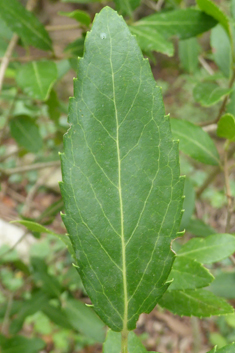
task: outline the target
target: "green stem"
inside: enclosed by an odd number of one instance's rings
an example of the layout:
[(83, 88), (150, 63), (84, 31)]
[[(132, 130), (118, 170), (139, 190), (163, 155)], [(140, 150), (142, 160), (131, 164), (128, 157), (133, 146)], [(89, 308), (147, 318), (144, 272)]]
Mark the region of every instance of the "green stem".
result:
[(128, 353), (128, 333), (130, 333), (126, 330), (123, 330), (121, 333), (121, 353)]

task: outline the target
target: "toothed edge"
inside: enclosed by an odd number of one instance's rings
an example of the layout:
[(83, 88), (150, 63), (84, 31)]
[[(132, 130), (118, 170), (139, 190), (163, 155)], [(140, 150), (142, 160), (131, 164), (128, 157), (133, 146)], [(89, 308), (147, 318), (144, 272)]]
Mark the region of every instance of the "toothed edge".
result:
[(186, 230), (185, 229), (182, 231), (180, 231), (176, 233), (178, 236), (183, 236), (185, 234)]

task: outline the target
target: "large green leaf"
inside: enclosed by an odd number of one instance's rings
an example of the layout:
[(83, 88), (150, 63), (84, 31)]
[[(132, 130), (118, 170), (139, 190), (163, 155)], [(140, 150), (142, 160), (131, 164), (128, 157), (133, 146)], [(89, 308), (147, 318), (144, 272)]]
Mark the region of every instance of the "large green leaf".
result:
[(171, 123), (172, 131), (174, 138), (179, 139), (180, 143), (179, 146), (181, 151), (193, 158), (203, 163), (213, 165), (219, 165), (219, 155), (215, 145), (213, 141), (207, 133), (200, 127), (195, 125), (190, 122), (183, 120), (175, 119), (171, 119)]
[(106, 6), (96, 18), (93, 27), (86, 40), (84, 57), (79, 61), (78, 78), (75, 82), (75, 97), (70, 100), (69, 121), (71, 126), (64, 138), (64, 152), (61, 156), (63, 181), (60, 186), (65, 205), (65, 214), (63, 218), (75, 250), (79, 266), (78, 270), (96, 311), (107, 325), (116, 331), (134, 329), (140, 313), (151, 311), (159, 298), (168, 287), (167, 279), (174, 257), (170, 247), (172, 239), (176, 237), (181, 217), (183, 182), (179, 175), (178, 144), (172, 140), (168, 117), (164, 117), (164, 110), (160, 88), (156, 86), (148, 61), (144, 59), (135, 39), (130, 33), (125, 21), (111, 9)]
[(181, 66), (185, 69), (185, 71), (192, 74), (196, 72), (198, 68), (198, 62), (199, 64), (198, 57), (200, 49), (197, 39), (193, 37), (188, 39), (179, 41), (179, 54), (180, 62)]
[(230, 36), (230, 30), (229, 21), (227, 17), (213, 1), (209, 0), (196, 0), (197, 3), (200, 9), (210, 16), (211, 16), (217, 20), (224, 28), (229, 36)]
[(97, 342), (103, 342), (105, 337), (104, 323), (100, 319), (95, 313), (92, 308), (90, 308), (83, 303), (77, 300), (73, 299), (68, 299), (65, 304), (64, 310), (65, 316), (68, 321), (73, 328), (81, 332), (91, 338)]
[(215, 276), (215, 280), (213, 282), (208, 288), (210, 290), (215, 294), (219, 296), (224, 297), (228, 299), (235, 299), (235, 272), (224, 272), (224, 271)]
[(199, 262), (190, 259), (186, 257), (179, 257), (177, 256), (175, 260), (168, 280), (173, 280), (172, 284), (170, 285), (168, 290), (180, 290), (200, 288), (205, 287), (211, 283), (214, 278), (207, 269), (202, 266)]
[(222, 315), (227, 314), (235, 312), (234, 311), (233, 307), (228, 304), (225, 300), (216, 296), (212, 293), (206, 290), (201, 289), (197, 290), (189, 290), (179, 291), (175, 290), (171, 291), (167, 291), (159, 301), (159, 305), (173, 312), (174, 314), (187, 316), (208, 317), (215, 315)]
[(235, 236), (228, 234), (214, 234), (204, 238), (194, 238), (189, 241), (184, 245), (181, 248), (177, 255), (191, 258), (196, 260), (202, 263), (210, 263), (217, 262), (227, 257), (235, 252)]
[(0, 0), (0, 15), (2, 18), (13, 32), (17, 33), (26, 45), (31, 45), (44, 50), (52, 50), (52, 43), (47, 31), (46, 31), (44, 27), (39, 21), (35, 15), (24, 8), (21, 3), (17, 0)]
[(220, 101), (225, 95), (229, 94), (232, 90), (233, 89), (227, 88), (221, 88), (218, 84), (211, 82), (201, 82), (203, 83), (198, 83), (194, 88), (193, 93), (194, 99), (202, 105), (205, 106), (210, 106)]
[(3, 336), (0, 333), (0, 341), (1, 353), (17, 353), (21, 352), (28, 353), (37, 353), (41, 351), (42, 351), (46, 344), (39, 338), (27, 338), (23, 336), (15, 336), (11, 338), (7, 338)]
[(231, 70), (232, 56), (231, 45), (225, 29), (219, 24), (211, 30), (211, 45), (214, 59), (219, 68), (223, 73), (226, 77), (230, 77)]
[(47, 60), (43, 60), (41, 61), (33, 61), (19, 67), (16, 78), (17, 83), (22, 90), (32, 98), (42, 100), (47, 100), (51, 89), (57, 78), (57, 67), (55, 63), (51, 61)]
[[(103, 346), (103, 353), (120, 353), (121, 349), (121, 334), (113, 331), (109, 330), (106, 337), (106, 340)], [(134, 332), (130, 332), (128, 336), (128, 353), (147, 353), (146, 349), (142, 344), (139, 339)], [(151, 353), (158, 353), (156, 352), (148, 352)]]
[(219, 137), (223, 137), (229, 140), (234, 141), (235, 139), (235, 117), (231, 114), (227, 113), (221, 117), (218, 123), (217, 134)]
[(43, 140), (40, 134), (39, 129), (34, 120), (28, 116), (24, 115), (22, 115), (14, 118), (10, 120), (10, 129), (11, 135), (21, 147), (23, 147), (28, 151), (35, 153), (37, 153), (43, 146)]
[(173, 36), (177, 36), (181, 39), (185, 39), (190, 38), (209, 30), (217, 24), (216, 20), (202, 12), (194, 9), (187, 9), (183, 10), (178, 10), (166, 12), (158, 13), (143, 18), (139, 21), (134, 23), (132, 26), (140, 29), (146, 28), (150, 28), (155, 31), (162, 35), (167, 39)]

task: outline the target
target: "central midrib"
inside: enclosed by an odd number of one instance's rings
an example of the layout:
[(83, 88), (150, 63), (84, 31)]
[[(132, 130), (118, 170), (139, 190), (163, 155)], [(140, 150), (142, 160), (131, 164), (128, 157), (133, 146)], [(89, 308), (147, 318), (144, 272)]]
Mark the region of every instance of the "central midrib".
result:
[(118, 191), (119, 195), (120, 213), (121, 238), (122, 252), (122, 257), (123, 279), (123, 284), (124, 304), (123, 327), (123, 331), (127, 331), (128, 313), (128, 300), (127, 289), (126, 266), (126, 247), (124, 233), (124, 225), (123, 204), (122, 195), (121, 172), (121, 160), (120, 156), (119, 137), (119, 124), (117, 108), (116, 102), (115, 87), (115, 83), (113, 66), (112, 61), (112, 41), (111, 36), (109, 30), (110, 42), (110, 63), (112, 75), (113, 102), (114, 102), (115, 113), (116, 127), (116, 146), (117, 150), (118, 170)]

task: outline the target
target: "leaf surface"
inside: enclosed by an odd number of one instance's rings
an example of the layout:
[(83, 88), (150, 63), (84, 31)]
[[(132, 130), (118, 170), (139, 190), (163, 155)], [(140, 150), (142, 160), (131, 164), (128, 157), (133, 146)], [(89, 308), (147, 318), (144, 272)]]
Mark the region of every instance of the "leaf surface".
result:
[(124, 328), (134, 329), (140, 313), (151, 311), (159, 298), (168, 287), (167, 280), (174, 256), (170, 248), (171, 240), (176, 237), (181, 217), (183, 180), (179, 175), (178, 146), (172, 139), (169, 121), (164, 115), (161, 91), (153, 78), (148, 61), (144, 59), (135, 39), (131, 34), (123, 19), (106, 6), (96, 18), (92, 30), (86, 38), (84, 57), (79, 61), (78, 78), (75, 82), (75, 97), (70, 100), (69, 122), (72, 126), (64, 138), (64, 152), (61, 156), (63, 181), (60, 186), (65, 205), (65, 214), (63, 219), (74, 247), (79, 266), (78, 270), (96, 311), (106, 324), (116, 331), (120, 331)]
[(15, 336), (11, 338), (6, 338), (0, 334), (0, 341), (1, 353), (17, 353), (21, 352), (28, 353), (37, 353), (41, 351), (42, 351), (46, 344), (39, 338), (27, 338), (23, 336)]
[(210, 106), (220, 101), (225, 95), (229, 94), (232, 90), (233, 89), (227, 88), (222, 88), (218, 85), (216, 83), (210, 82), (201, 82), (203, 83), (198, 83), (194, 88), (193, 93), (194, 99), (198, 102), (203, 106)]
[(235, 312), (234, 311), (233, 307), (228, 304), (227, 301), (214, 295), (214, 294), (206, 290), (201, 289), (197, 290), (193, 290), (177, 291), (178, 290), (171, 291), (167, 291), (159, 301), (159, 305), (169, 310), (175, 314), (187, 316), (208, 317), (216, 315), (223, 315)]
[(20, 2), (16, 0), (0, 0), (0, 15), (12, 31), (18, 34), (21, 39), (23, 40), (26, 45), (31, 45), (40, 49), (47, 50), (52, 50), (52, 43), (48, 33), (42, 24), (34, 14), (24, 8)]
[[(103, 346), (103, 353), (120, 353), (121, 349), (121, 334), (113, 331), (109, 330), (107, 334), (105, 342)], [(130, 332), (128, 336), (128, 353), (147, 353), (146, 349), (141, 342), (134, 332)], [(149, 352), (152, 353), (158, 353), (156, 352)]]
[(66, 16), (72, 18), (88, 27), (90, 25), (91, 21), (90, 15), (84, 11), (80, 10), (75, 10), (71, 12), (66, 12), (60, 11), (58, 14), (62, 16)]
[(205, 287), (212, 282), (214, 278), (207, 269), (202, 266), (199, 262), (190, 259), (186, 257), (179, 257), (177, 256), (175, 260), (170, 274), (168, 279), (169, 281), (173, 280), (168, 289), (169, 291), (174, 290), (180, 290), (200, 288)]
[(35, 153), (37, 153), (43, 146), (43, 140), (40, 134), (39, 129), (34, 120), (28, 116), (24, 115), (20, 116), (18, 116), (10, 120), (10, 129), (11, 135), (21, 147), (23, 147), (28, 151)]
[(172, 56), (174, 53), (174, 47), (172, 43), (171, 42), (166, 40), (160, 33), (150, 27), (147, 27), (139, 28), (136, 26), (129, 26), (130, 30), (132, 34), (136, 35), (137, 41), (140, 47), (143, 51), (155, 51), (160, 52), (169, 56)]
[(132, 15), (132, 11), (137, 8), (140, 4), (141, 0), (114, 0), (115, 5), (116, 4), (117, 9), (121, 15), (127, 15), (131, 16)]
[(187, 232), (197, 236), (204, 237), (217, 233), (217, 231), (199, 219), (191, 219), (189, 223), (186, 228)]
[(81, 332), (87, 336), (91, 338), (96, 342), (103, 342), (105, 337), (105, 332), (103, 323), (93, 310), (80, 301), (73, 299), (68, 299), (65, 304), (64, 311), (66, 317), (73, 328)]
[(197, 39), (194, 37), (188, 39), (179, 41), (179, 56), (181, 65), (185, 70), (187, 72), (191, 74), (195, 73), (197, 71), (198, 67), (198, 57), (200, 49)]
[(211, 291), (216, 295), (229, 299), (235, 299), (235, 271), (229, 272), (222, 271), (222, 272), (215, 276), (215, 280), (213, 282), (208, 288)]
[(218, 123), (217, 134), (220, 137), (226, 138), (227, 139), (233, 141), (235, 140), (235, 117), (231, 114), (227, 113), (221, 117)]
[(202, 263), (210, 263), (217, 262), (229, 256), (235, 252), (235, 237), (229, 234), (214, 234), (204, 238), (194, 238), (189, 241), (184, 245), (181, 248), (177, 255), (180, 256), (189, 257), (198, 261)]
[(184, 212), (182, 217), (180, 226), (180, 230), (184, 231), (190, 221), (190, 220), (195, 208), (195, 192), (192, 181), (188, 178), (185, 179), (184, 191), (184, 195), (185, 197), (183, 205)]
[(171, 123), (172, 131), (174, 138), (179, 139), (180, 143), (179, 146), (180, 150), (194, 159), (206, 164), (215, 165), (219, 165), (219, 155), (215, 145), (213, 141), (207, 133), (200, 127), (195, 125), (190, 122), (183, 120), (175, 119), (171, 119)]
[(224, 28), (229, 36), (231, 35), (230, 32), (229, 22), (228, 18), (224, 13), (213, 1), (209, 0), (196, 0), (197, 3), (200, 9), (210, 16), (211, 16), (217, 20)]
[(225, 30), (219, 23), (217, 26), (212, 29), (211, 34), (211, 44), (213, 55), (215, 62), (219, 68), (228, 79), (230, 77), (231, 69), (232, 58), (231, 45), (229, 39)]
[(136, 27), (140, 29), (147, 28), (151, 29), (157, 32), (163, 36), (167, 39), (171, 38), (173, 36), (177, 36), (181, 39), (187, 39), (195, 36), (209, 30), (217, 24), (216, 20), (202, 12), (194, 9), (187, 9), (181, 10), (170, 11), (162, 13), (156, 13), (152, 15), (145, 17), (138, 21), (133, 24), (133, 27)]
[(57, 67), (55, 63), (51, 61), (44, 60), (42, 61), (33, 61), (19, 67), (16, 78), (17, 83), (22, 90), (32, 98), (42, 100), (47, 100), (51, 89), (57, 78)]

